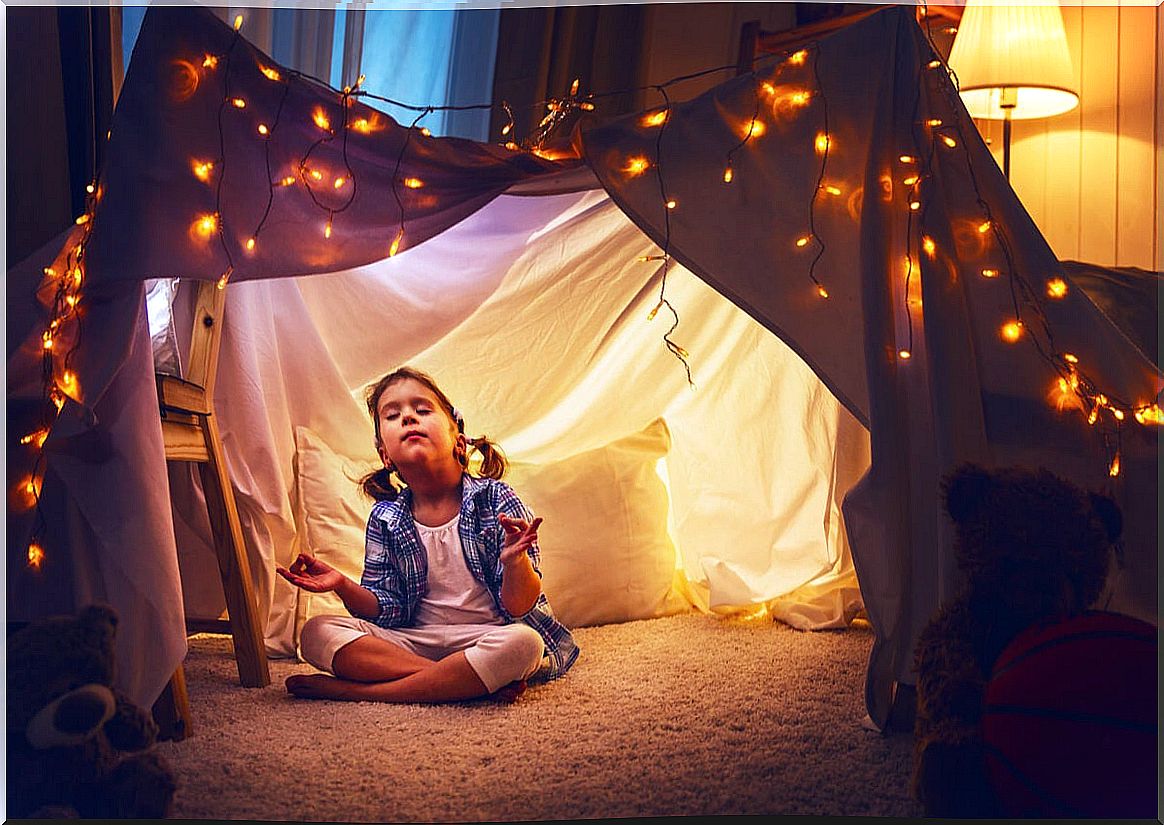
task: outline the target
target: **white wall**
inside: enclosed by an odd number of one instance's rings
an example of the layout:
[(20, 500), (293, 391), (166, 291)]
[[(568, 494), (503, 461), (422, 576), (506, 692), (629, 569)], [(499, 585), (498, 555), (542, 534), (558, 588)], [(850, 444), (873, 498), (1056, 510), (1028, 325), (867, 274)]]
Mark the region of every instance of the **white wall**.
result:
[[(1160, 147), (1163, 125), (1164, 93), (1164, 7), (1073, 6), (1061, 9), (1080, 93), (1080, 105), (1071, 112), (1043, 121), (1014, 122), (1012, 137), (1011, 184), (1058, 257), (1110, 266), (1131, 266), (1164, 271), (1164, 183), (1164, 150)], [(997, 121), (977, 121), (1002, 165), (1002, 124)]]

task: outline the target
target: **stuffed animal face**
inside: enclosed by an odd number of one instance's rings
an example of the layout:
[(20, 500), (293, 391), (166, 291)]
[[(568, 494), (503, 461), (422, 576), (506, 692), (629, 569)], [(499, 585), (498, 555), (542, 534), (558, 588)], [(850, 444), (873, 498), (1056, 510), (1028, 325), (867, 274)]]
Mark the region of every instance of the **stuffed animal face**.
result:
[[(7, 729), (11, 735), (25, 731), (31, 721), (59, 699), (86, 685), (112, 686), (114, 673), (114, 642), (117, 617), (111, 609), (102, 605), (92, 605), (75, 616), (53, 617), (41, 620), (21, 630), (9, 637), (7, 651)], [(76, 702), (68, 704), (70, 708), (82, 708), (89, 704), (106, 704), (104, 697), (97, 703), (96, 691), (93, 697), (83, 693)], [(90, 714), (88, 710), (73, 711), (79, 720)], [(103, 717), (104, 712), (91, 711)]]
[(1091, 606), (1103, 590), (1114, 543), (1122, 532), (1122, 518), (1116, 503), (1104, 496), (1087, 492), (1045, 470), (1033, 471), (1017, 468), (989, 469), (967, 464), (951, 474), (944, 485), (946, 508), (956, 527), (956, 556), (960, 569), (965, 572), (972, 593), (990, 601), (1004, 601), (1015, 615), (1037, 617), (1075, 614)]

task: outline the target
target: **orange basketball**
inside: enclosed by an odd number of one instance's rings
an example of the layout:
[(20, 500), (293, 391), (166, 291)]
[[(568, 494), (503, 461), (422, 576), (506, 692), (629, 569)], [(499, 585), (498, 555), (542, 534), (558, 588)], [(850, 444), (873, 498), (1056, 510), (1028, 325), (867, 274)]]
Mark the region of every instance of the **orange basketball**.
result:
[(1155, 818), (1158, 775), (1157, 744), (1157, 629), (1150, 624), (1122, 614), (1094, 611), (1065, 621), (1033, 627), (1017, 635), (999, 657), (985, 691), (983, 729), (988, 774), (1006, 816), (1025, 817)]

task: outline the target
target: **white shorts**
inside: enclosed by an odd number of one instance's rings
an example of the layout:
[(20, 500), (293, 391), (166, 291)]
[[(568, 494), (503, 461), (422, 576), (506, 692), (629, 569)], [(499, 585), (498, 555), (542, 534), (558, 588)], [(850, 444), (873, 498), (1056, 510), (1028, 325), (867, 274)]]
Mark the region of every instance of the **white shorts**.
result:
[(528, 678), (540, 668), (545, 651), (543, 639), (535, 629), (521, 622), (506, 624), (435, 625), (418, 627), (384, 628), (363, 619), (339, 615), (320, 615), (307, 620), (300, 633), (300, 657), (321, 670), (331, 673), (334, 656), (339, 649), (367, 634), (393, 643), (417, 655), (435, 661), (462, 650), (468, 662), (490, 693), (512, 682)]

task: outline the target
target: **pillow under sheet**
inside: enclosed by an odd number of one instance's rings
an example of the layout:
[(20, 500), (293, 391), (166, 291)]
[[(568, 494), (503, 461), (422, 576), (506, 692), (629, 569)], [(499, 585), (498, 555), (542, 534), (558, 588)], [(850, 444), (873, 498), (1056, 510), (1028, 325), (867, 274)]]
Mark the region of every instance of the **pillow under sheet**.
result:
[[(363, 494), (358, 485), (359, 479), (380, 465), (375, 459), (352, 459), (337, 454), (310, 428), (296, 427), (298, 495), (298, 516), (301, 551), (311, 554), (358, 582), (362, 576), (365, 545), (365, 525), (374, 502)], [(299, 590), (296, 633), (306, 620), (317, 615), (335, 614), (346, 615), (348, 611), (335, 593), (315, 593)]]
[(668, 531), (669, 494), (655, 467), (671, 448), (670, 431), (661, 417), (638, 433), (566, 459), (542, 466), (513, 462), (506, 479), (535, 515), (545, 519), (539, 530), (543, 589), (556, 615), (569, 628), (658, 617), (690, 609), (690, 604), (676, 589), (676, 550)]
[[(667, 529), (669, 497), (655, 465), (670, 449), (670, 433), (663, 419), (658, 419), (641, 432), (552, 464), (538, 465), (513, 462), (505, 478), (532, 511), (545, 520), (539, 530), (543, 589), (557, 617), (570, 628), (662, 616), (690, 609), (690, 603), (675, 589), (676, 551)], [(378, 465), (374, 460), (348, 458), (335, 453), (310, 428), (296, 427), (299, 515), (301, 547), (358, 582), (363, 570), (365, 522), (373, 503), (359, 491), (355, 481)], [(300, 590), (297, 628), (314, 615), (347, 613), (340, 599), (333, 593), (318, 594)]]

